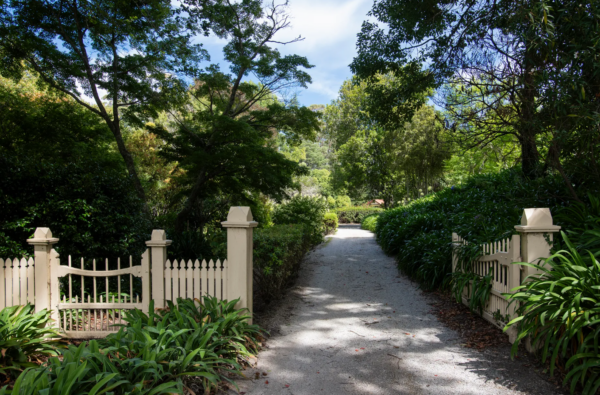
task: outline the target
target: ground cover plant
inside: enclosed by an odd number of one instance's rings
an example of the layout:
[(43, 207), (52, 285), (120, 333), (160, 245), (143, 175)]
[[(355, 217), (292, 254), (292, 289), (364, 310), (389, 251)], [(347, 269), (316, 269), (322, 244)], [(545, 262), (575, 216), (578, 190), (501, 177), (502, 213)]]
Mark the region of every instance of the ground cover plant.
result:
[(362, 207), (344, 207), (336, 209), (335, 212), (337, 213), (340, 223), (362, 223), (363, 219), (370, 215), (380, 213), (384, 210), (380, 208), (366, 207)]
[(397, 256), (399, 268), (405, 273), (420, 283), (424, 289), (432, 290), (449, 285), (449, 275), (451, 271), (451, 236), (454, 231), (472, 243), (466, 247), (465, 257), (477, 253), (476, 246), (481, 243), (499, 240), (514, 232), (514, 225), (519, 223), (523, 208), (530, 207), (550, 207), (554, 213), (564, 204), (568, 193), (559, 179), (550, 176), (528, 181), (524, 180), (519, 170), (508, 170), (501, 173), (477, 176), (470, 179), (462, 186), (449, 188), (435, 194), (416, 200), (405, 206), (382, 212), (378, 218), (375, 231), (378, 242), (386, 253)]
[(25, 370), (11, 388), (5, 386), (0, 390), (0, 394), (58, 394), (78, 393), (97, 394), (109, 393), (116, 394), (135, 393), (153, 395), (161, 394), (208, 393), (216, 388), (223, 381), (231, 381), (229, 374), (238, 374), (245, 357), (257, 352), (262, 332), (258, 326), (247, 324), (245, 311), (234, 309), (238, 300), (227, 302), (205, 297), (202, 302), (180, 299), (176, 305), (169, 301), (167, 308), (153, 312), (155, 307), (151, 303), (149, 315), (135, 309), (125, 315), (126, 323), (119, 331), (101, 340), (84, 343), (61, 350), (60, 357), (52, 357), (43, 365)]
[(22, 306), (16, 306), (4, 308), (0, 312), (0, 377), (3, 375), (9, 378), (14, 378), (27, 368), (36, 366), (39, 359), (58, 355), (57, 349), (61, 347), (61, 340), (57, 331), (46, 326), (51, 321), (50, 312), (45, 310), (35, 313), (33, 305)]
[(519, 343), (529, 337), (534, 348), (540, 349), (543, 362), (549, 361), (551, 376), (557, 368), (565, 375), (563, 385), (569, 385), (572, 394), (579, 386), (586, 395), (596, 394), (600, 386), (600, 263), (595, 256), (599, 251), (586, 251), (581, 254), (564, 233), (562, 233), (566, 249), (559, 251), (548, 258), (540, 265), (525, 263), (517, 263), (542, 270), (542, 276), (532, 276), (513, 293), (506, 295), (511, 299), (511, 303), (519, 303), (518, 316), (505, 327), (517, 326), (518, 334), (512, 350), (513, 356), (517, 353)]

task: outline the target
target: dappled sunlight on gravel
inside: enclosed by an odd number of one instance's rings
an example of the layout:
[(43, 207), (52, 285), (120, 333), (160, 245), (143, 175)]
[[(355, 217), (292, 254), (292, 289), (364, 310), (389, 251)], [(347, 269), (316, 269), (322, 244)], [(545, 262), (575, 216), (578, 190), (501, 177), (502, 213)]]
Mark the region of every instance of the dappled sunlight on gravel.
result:
[(382, 253), (370, 232), (361, 230), (357, 226), (340, 228), (326, 245), (313, 251), (304, 264), (298, 283), (270, 318), (265, 318), (266, 327), (274, 336), (267, 342), (268, 348), (259, 355), (257, 366), (245, 376), (253, 379), (258, 371), (260, 380), (239, 380), (240, 391), (246, 394), (287, 394), (302, 395), (329, 394), (552, 394), (554, 389), (549, 383), (533, 378), (529, 381), (517, 377), (513, 380), (507, 379), (501, 367), (495, 365), (488, 355), (461, 346), (461, 340), (457, 333), (441, 324), (432, 313), (428, 300), (414, 284), (398, 274), (394, 260)]

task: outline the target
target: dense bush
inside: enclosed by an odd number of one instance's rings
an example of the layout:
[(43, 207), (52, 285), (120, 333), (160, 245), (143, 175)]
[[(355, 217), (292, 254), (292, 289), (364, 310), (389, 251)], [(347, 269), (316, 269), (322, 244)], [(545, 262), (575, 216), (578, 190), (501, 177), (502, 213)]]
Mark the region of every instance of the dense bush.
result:
[(377, 240), (386, 253), (398, 256), (398, 264), (401, 270), (416, 280), (426, 289), (435, 289), (442, 286), (451, 271), (451, 233), (455, 232), (472, 242), (472, 245), (498, 240), (514, 232), (514, 225), (518, 224), (524, 208), (531, 207), (550, 207), (554, 213), (563, 203), (563, 197), (568, 196), (561, 180), (550, 177), (542, 178), (535, 181), (525, 181), (517, 170), (510, 170), (502, 173), (474, 177), (460, 187), (448, 188), (440, 192), (415, 201), (406, 206), (382, 212), (377, 221), (376, 232)]
[(254, 267), (255, 291), (264, 303), (278, 297), (289, 283), (297, 274), (302, 260), (311, 247), (311, 235), (306, 232), (306, 228), (300, 225), (276, 225), (270, 228), (254, 230)]
[[(244, 311), (234, 309), (236, 301), (220, 302), (212, 298), (204, 298), (204, 303), (197, 307), (194, 301), (179, 299), (177, 305), (170, 303), (168, 308), (155, 313), (152, 304), (148, 316), (137, 309), (126, 315), (127, 324), (118, 332), (102, 340), (83, 343), (79, 347), (71, 346), (62, 352), (62, 358), (53, 357), (40, 367), (27, 369), (16, 381), (12, 390), (13, 395), (64, 394), (95, 394), (110, 393), (118, 395), (131, 393), (152, 395), (182, 393), (184, 386), (197, 393), (209, 393), (222, 380), (230, 381), (227, 373), (239, 373), (241, 359), (257, 350), (257, 340), (261, 335), (257, 326), (247, 324)], [(5, 386), (0, 395), (12, 392)]]
[(311, 244), (315, 245), (322, 242), (325, 231), (325, 227), (323, 222), (323, 218), (327, 210), (327, 205), (324, 199), (308, 197), (298, 195), (286, 202), (276, 207), (272, 215), (273, 221), (276, 225), (296, 224), (304, 226), (309, 236)]
[(0, 376), (16, 377), (27, 367), (37, 366), (30, 360), (34, 357), (46, 357), (58, 355), (57, 350), (60, 345), (60, 337), (57, 331), (46, 326), (50, 321), (50, 312), (44, 310), (35, 314), (33, 305), (17, 306), (4, 308), (0, 313)]
[(340, 223), (362, 223), (363, 219), (370, 215), (382, 212), (383, 210), (379, 208), (366, 207), (362, 207), (344, 207), (336, 209), (335, 212), (337, 213)]
[(516, 293), (509, 295), (513, 303), (519, 303), (517, 312), (519, 316), (510, 322), (507, 327), (518, 324), (518, 335), (513, 347), (513, 354), (517, 353), (519, 342), (528, 336), (532, 339), (532, 346), (541, 350), (544, 362), (550, 359), (551, 375), (557, 366), (565, 373), (564, 384), (570, 383), (572, 393), (580, 384), (584, 394), (595, 395), (600, 387), (600, 263), (596, 258), (600, 251), (594, 250), (580, 254), (563, 232), (563, 238), (567, 248), (558, 252), (545, 260), (542, 265), (523, 263), (519, 264), (541, 269), (543, 273), (540, 277), (532, 276), (519, 289)]
[(378, 219), (380, 213), (375, 213), (377, 214), (372, 214), (364, 218), (361, 223), (361, 228), (373, 232), (375, 232)]
[(335, 231), (338, 227), (338, 218), (336, 213), (330, 212), (324, 215), (323, 221), (325, 228), (325, 233), (328, 234), (335, 232)]
[(4, 170), (0, 182), (0, 257), (16, 257), (26, 255), (29, 250), (26, 240), (32, 235), (36, 227), (48, 227), (61, 242), (55, 246), (62, 256), (70, 255), (109, 258), (141, 253), (144, 247), (144, 242), (149, 236), (150, 223), (143, 214), (143, 206), (134, 191), (129, 180), (121, 171), (91, 160), (81, 160), (76, 163), (57, 165), (14, 156), (0, 151), (0, 167)]

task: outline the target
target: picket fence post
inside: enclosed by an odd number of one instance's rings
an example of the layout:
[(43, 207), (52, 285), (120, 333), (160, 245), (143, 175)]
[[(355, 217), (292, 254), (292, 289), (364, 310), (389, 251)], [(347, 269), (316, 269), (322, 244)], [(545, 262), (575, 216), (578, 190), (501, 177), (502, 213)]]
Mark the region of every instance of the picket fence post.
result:
[(51, 300), (51, 280), (52, 272), (51, 267), (52, 263), (52, 259), (58, 259), (58, 254), (53, 250), (52, 246), (58, 242), (59, 238), (53, 238), (50, 228), (37, 228), (34, 234), (34, 238), (26, 240), (29, 244), (34, 246), (34, 259), (35, 267), (34, 271), (35, 293), (35, 311), (38, 312), (45, 309), (52, 309)]
[[(227, 254), (228, 270), (226, 292), (225, 299), (230, 301), (239, 298), (240, 300), (236, 307), (248, 309), (251, 317), (253, 310), (253, 228), (258, 227), (258, 222), (254, 222), (250, 207), (231, 207), (226, 221), (222, 222), (222, 226), (227, 229)], [(248, 321), (252, 324), (252, 318)]]
[[(553, 224), (553, 219), (549, 208), (529, 208), (524, 210), (521, 221), (521, 224), (514, 227), (521, 235), (521, 261), (531, 263), (539, 264), (542, 259), (550, 256), (551, 244), (553, 240), (553, 233), (560, 231), (561, 227)], [(529, 267), (524, 267), (523, 274), (521, 281), (522, 283), (529, 275), (542, 274), (541, 270)]]
[[(164, 274), (165, 272), (165, 264), (167, 257), (167, 247), (173, 242), (166, 239), (166, 232), (163, 230), (155, 229), (152, 233), (150, 241), (146, 241), (146, 245), (151, 248), (151, 267), (150, 271), (151, 277), (151, 297), (154, 301), (154, 309), (165, 308)], [(149, 301), (143, 301), (146, 303)]]

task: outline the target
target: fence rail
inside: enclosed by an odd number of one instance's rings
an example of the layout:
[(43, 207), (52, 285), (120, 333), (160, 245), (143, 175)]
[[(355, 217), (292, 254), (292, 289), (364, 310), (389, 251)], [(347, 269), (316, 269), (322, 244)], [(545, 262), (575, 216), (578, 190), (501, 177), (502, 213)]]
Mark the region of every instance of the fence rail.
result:
[[(227, 251), (228, 259), (215, 261), (167, 260), (167, 249), (171, 242), (167, 240), (164, 230), (153, 230), (151, 239), (146, 243), (148, 248), (139, 258), (129, 257), (129, 267), (122, 267), (121, 260), (117, 260), (117, 269), (109, 270), (109, 261), (80, 259), (79, 267), (73, 267), (74, 258), (70, 256), (61, 261), (58, 252), (51, 247), (59, 241), (48, 228), (38, 228), (29, 243), (34, 246), (34, 258), (0, 260), (0, 308), (29, 303), (34, 304), (37, 312), (46, 309), (51, 310), (52, 317), (67, 338), (99, 338), (118, 330), (117, 324), (123, 324), (123, 315), (127, 310), (136, 309), (148, 312), (152, 298), (155, 308), (165, 308), (165, 301), (176, 302), (178, 298), (198, 299), (206, 294), (222, 300), (240, 299), (237, 308), (247, 308), (252, 315), (252, 258), (253, 228), (257, 226), (248, 207), (232, 207), (224, 226), (228, 232)], [(85, 262), (91, 262), (91, 268), (86, 267)], [(139, 259), (142, 264), (134, 265)]]
[[(520, 225), (514, 226), (519, 234), (505, 239), (480, 245), (481, 254), (478, 258), (470, 262), (459, 262), (458, 248), (470, 243), (455, 233), (452, 234), (453, 251), (452, 262), (452, 271), (467, 270), (481, 277), (491, 275), (491, 290), (489, 299), (482, 312), (482, 317), (497, 326), (502, 328), (511, 319), (516, 317), (517, 303), (510, 304), (506, 295), (512, 293), (513, 289), (521, 285), (528, 276), (539, 274), (540, 271), (523, 265), (515, 264), (521, 262), (539, 263), (541, 259), (547, 258), (550, 254), (550, 245), (553, 233), (561, 229), (553, 224), (552, 217), (549, 208), (524, 209)], [(462, 296), (463, 303), (469, 305), (470, 291), (471, 287), (465, 287)], [(516, 334), (515, 327), (508, 332), (510, 342), (514, 342)]]

